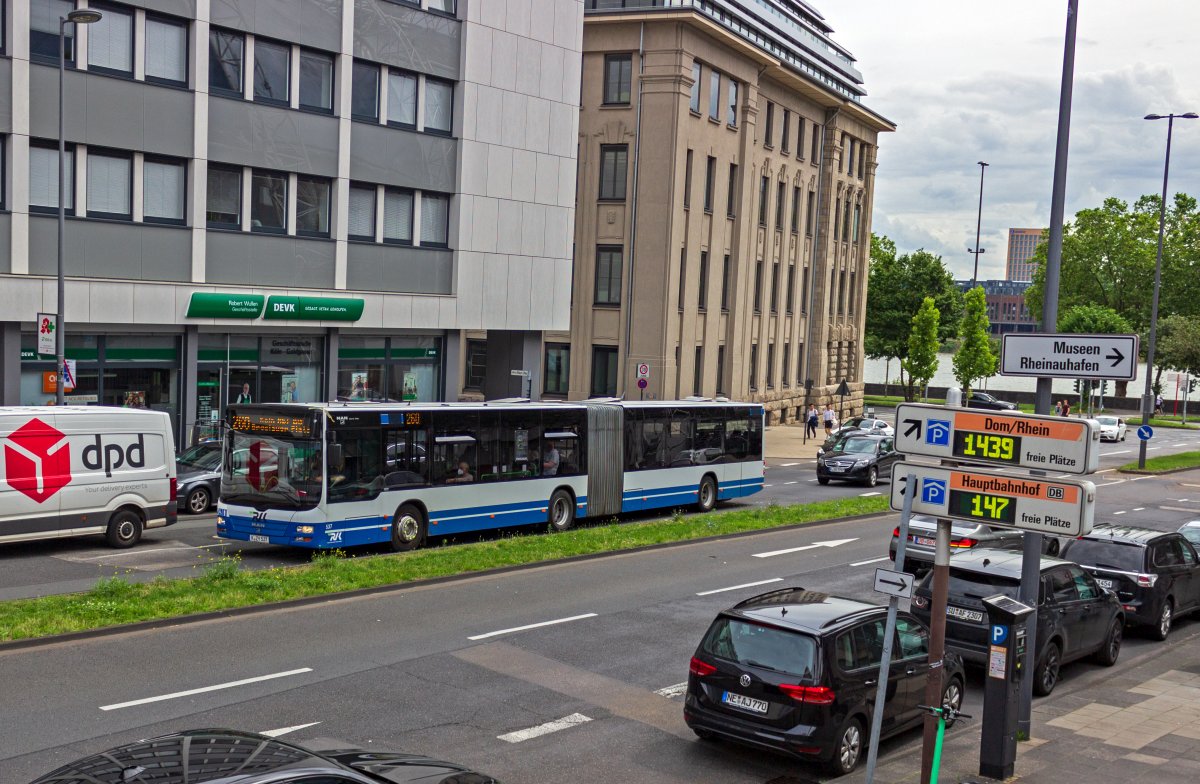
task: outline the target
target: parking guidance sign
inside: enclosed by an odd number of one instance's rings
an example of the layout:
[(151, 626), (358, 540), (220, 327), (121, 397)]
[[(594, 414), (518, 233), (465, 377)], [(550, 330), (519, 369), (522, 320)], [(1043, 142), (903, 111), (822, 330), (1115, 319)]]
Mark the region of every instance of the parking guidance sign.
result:
[(1090, 420), (1018, 413), (987, 412), (974, 409), (959, 409), (919, 404), (902, 404), (897, 407), (895, 449), (902, 454), (1076, 474), (1092, 473), (1098, 468), (1100, 430)]
[(1139, 339), (1137, 335), (1104, 335), (1007, 333), (1002, 336), (1000, 375), (1090, 379), (1132, 380), (1136, 377)]

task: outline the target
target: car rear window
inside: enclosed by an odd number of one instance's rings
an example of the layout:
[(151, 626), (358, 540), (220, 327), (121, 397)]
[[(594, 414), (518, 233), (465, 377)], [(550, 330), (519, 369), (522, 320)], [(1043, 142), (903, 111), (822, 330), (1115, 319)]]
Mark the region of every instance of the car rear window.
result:
[(1085, 566), (1105, 568), (1134, 572), (1140, 572), (1143, 567), (1143, 547), (1136, 544), (1104, 539), (1078, 539), (1067, 543), (1062, 556), (1066, 559)]
[(815, 675), (817, 645), (813, 638), (804, 634), (731, 618), (719, 617), (713, 623), (701, 644), (702, 650), (712, 656), (751, 666), (762, 667), (773, 670), (810, 678)]
[[(950, 597), (961, 596), (976, 599), (981, 599), (999, 594), (1003, 594), (1012, 598), (1018, 598), (1019, 588), (1019, 581), (993, 574), (983, 574), (957, 569), (951, 569), (949, 574), (948, 593)], [(933, 578), (931, 572), (927, 579)]]

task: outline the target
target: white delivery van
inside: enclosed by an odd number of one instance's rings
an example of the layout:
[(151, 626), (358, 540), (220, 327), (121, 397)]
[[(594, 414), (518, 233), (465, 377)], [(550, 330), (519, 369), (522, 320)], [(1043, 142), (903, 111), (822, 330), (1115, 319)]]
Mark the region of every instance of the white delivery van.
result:
[(103, 533), (111, 546), (125, 549), (138, 542), (144, 529), (172, 525), (177, 518), (175, 450), (169, 416), (165, 412), (109, 407), (0, 407), (0, 543)]

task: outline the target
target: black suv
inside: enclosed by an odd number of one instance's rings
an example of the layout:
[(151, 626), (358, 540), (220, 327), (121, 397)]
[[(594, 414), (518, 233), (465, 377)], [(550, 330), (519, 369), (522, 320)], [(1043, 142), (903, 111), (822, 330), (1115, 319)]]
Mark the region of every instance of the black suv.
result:
[[(745, 600), (717, 615), (692, 657), (684, 710), (685, 721), (702, 740), (717, 737), (826, 764), (834, 775), (847, 774), (857, 765), (867, 742), (881, 662), (887, 608), (796, 587), (773, 591)], [(921, 709), (928, 670), (928, 628), (906, 612), (898, 613), (881, 734), (888, 736), (919, 725), (924, 715)], [(959, 709), (962, 702), (965, 679), (961, 659), (949, 653), (943, 669), (943, 704)]]
[[(1035, 694), (1049, 695), (1058, 681), (1062, 664), (1091, 655), (1101, 664), (1112, 667), (1119, 655), (1123, 636), (1124, 612), (1115, 594), (1100, 587), (1092, 576), (1075, 563), (1045, 556), (1040, 560), (1041, 581), (1037, 619), (1035, 668), (1033, 686)], [(968, 662), (983, 665), (987, 660), (989, 646), (987, 613), (981, 599), (999, 594), (1018, 599), (1021, 572), (1022, 552), (976, 548), (952, 556), (950, 561), (946, 627), (946, 647), (957, 652)], [(931, 571), (915, 590), (913, 601), (914, 614), (929, 623), (933, 576)]]
[(1129, 526), (1097, 525), (1088, 536), (1069, 541), (1063, 551), (1063, 556), (1078, 563), (1094, 576), (1099, 585), (1116, 593), (1130, 623), (1148, 628), (1156, 639), (1166, 640), (1174, 618), (1200, 608), (1200, 559), (1191, 543), (1180, 532), (1166, 532)]
[(894, 450), (894, 437), (854, 433), (836, 441), (831, 450), (820, 453), (817, 460), (817, 478), (820, 485), (827, 485), (831, 479), (855, 481), (874, 488), (880, 478), (890, 479), (893, 465), (904, 457)]
[(1012, 411), (1018, 408), (1017, 404), (997, 399), (989, 393), (976, 391), (972, 391), (966, 401), (966, 407), (979, 409), (1003, 411)]

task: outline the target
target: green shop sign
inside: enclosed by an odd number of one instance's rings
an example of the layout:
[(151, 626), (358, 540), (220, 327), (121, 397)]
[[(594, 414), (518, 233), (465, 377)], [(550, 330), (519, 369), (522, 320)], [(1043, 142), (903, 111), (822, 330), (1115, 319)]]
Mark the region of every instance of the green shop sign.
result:
[(198, 292), (192, 292), (186, 316), (187, 318), (197, 318), (257, 319), (262, 312), (266, 296), (259, 294), (241, 294)]
[(293, 296), (270, 296), (263, 317), (269, 320), (308, 320), (331, 321), (356, 321), (360, 319), (364, 308), (364, 300), (353, 298), (332, 298)]

